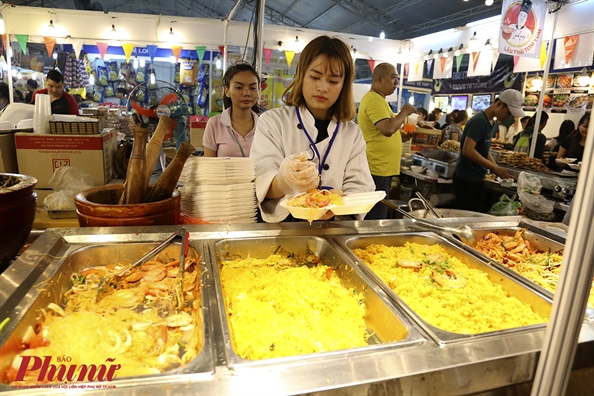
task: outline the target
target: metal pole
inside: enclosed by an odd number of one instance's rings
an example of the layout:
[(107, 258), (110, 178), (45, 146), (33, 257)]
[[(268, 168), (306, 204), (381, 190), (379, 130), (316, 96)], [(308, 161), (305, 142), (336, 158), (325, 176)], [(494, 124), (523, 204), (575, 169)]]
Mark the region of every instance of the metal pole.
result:
[(6, 42), (7, 46), (5, 49), (6, 54), (7, 70), (6, 74), (7, 76), (7, 82), (9, 90), (9, 103), (14, 103), (14, 89), (13, 85), (12, 66), (12, 50), (10, 42), (10, 34), (6, 33), (7, 38)]
[(592, 239), (594, 232), (594, 202), (591, 198), (594, 193), (594, 137), (594, 112), (590, 116), (589, 129), (582, 163), (583, 171), (579, 180), (577, 191), (572, 203), (575, 207), (572, 211), (564, 253), (561, 274), (555, 295), (551, 314), (545, 334), (545, 338), (536, 371), (531, 396), (546, 395), (562, 395), (566, 392), (569, 376), (576, 352), (578, 340), (594, 272), (594, 245)]
[(257, 0), (257, 11), (255, 23), (255, 32), (257, 39), (255, 43), (254, 48), (255, 66), (256, 72), (261, 74), (263, 69), (262, 65), (263, 51), (263, 36), (265, 9), (265, 0)]
[(552, 56), (553, 48), (553, 44), (554, 36), (558, 19), (558, 10), (554, 15), (554, 19), (552, 31), (545, 62), (543, 76), (543, 85), (539, 97), (539, 102), (536, 110), (535, 121), (532, 139), (531, 143), (529, 156), (532, 158), (534, 157), (536, 147), (537, 139), (539, 132), (540, 122), (547, 82), (549, 69)]
[(400, 75), (400, 80), (398, 96), (398, 112), (400, 112), (403, 106), (402, 101), (403, 86), (404, 72), (404, 62), (405, 61), (401, 60)]
[[(244, 0), (237, 0), (227, 16), (224, 21), (224, 45), (223, 64), (222, 66), (223, 76), (226, 71), (228, 59), (228, 49), (227, 36), (228, 26), (230, 21), (235, 15), (240, 4)], [(212, 63), (212, 58), (211, 61)]]

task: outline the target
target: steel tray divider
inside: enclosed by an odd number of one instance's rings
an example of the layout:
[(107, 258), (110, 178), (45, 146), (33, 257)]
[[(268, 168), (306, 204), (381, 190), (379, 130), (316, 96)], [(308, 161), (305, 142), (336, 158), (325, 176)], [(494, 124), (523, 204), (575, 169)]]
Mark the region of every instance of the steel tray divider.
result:
[[(384, 234), (369, 235), (362, 237), (345, 236), (336, 238), (336, 242), (342, 246), (344, 245), (343, 249), (355, 260), (361, 269), (373, 280), (380, 285), (389, 298), (405, 312), (416, 323), (428, 334), (431, 339), (441, 346), (457, 342), (471, 341), (480, 338), (493, 337), (504, 334), (533, 331), (543, 329), (546, 323), (476, 334), (466, 334), (452, 333), (438, 328), (430, 324), (423, 319), (415, 312), (377, 275), (356, 255), (348, 245), (348, 242), (353, 239), (369, 239), (375, 237), (390, 237), (394, 235)], [(431, 232), (419, 232), (414, 235), (422, 235), (444, 240), (451, 243), (447, 237)], [(502, 271), (497, 267), (490, 266), (497, 272), (500, 273), (521, 286), (526, 287), (522, 283), (518, 282), (516, 278), (508, 276), (507, 271)], [(532, 289), (528, 288), (532, 293), (546, 301), (550, 306), (550, 302), (546, 297), (541, 295)], [(410, 231), (398, 233), (402, 235), (411, 233)], [(488, 263), (478, 260), (480, 263), (488, 266)], [(473, 258), (478, 259), (479, 258), (473, 255)]]
[[(214, 253), (211, 260), (218, 305), (218, 313), (222, 330), (222, 335), (224, 339), (225, 355), (227, 359), (228, 368), (235, 370), (246, 368), (269, 367), (280, 365), (285, 368), (295, 364), (300, 366), (306, 361), (322, 361), (343, 356), (352, 356), (356, 354), (368, 354), (378, 350), (384, 350), (391, 349), (396, 350), (420, 344), (427, 339), (402, 315), (400, 310), (394, 309), (392, 304), (387, 303), (379, 294), (378, 297), (400, 322), (407, 327), (409, 341), (402, 340), (400, 344), (396, 342), (385, 344), (370, 345), (353, 349), (322, 352), (318, 354), (300, 355), (260, 360), (253, 360), (245, 359), (235, 354), (232, 344), (230, 331), (227, 320), (224, 296), (220, 279), (220, 273), (218, 269), (218, 261), (215, 257), (218, 253), (216, 245), (223, 241), (233, 243), (234, 240), (243, 241), (247, 238), (240, 239), (212, 240), (208, 242)], [(332, 244), (325, 238), (320, 236), (310, 236), (306, 238), (323, 241), (333, 248)], [(264, 238), (263, 239), (295, 241), (295, 237), (281, 237)], [(370, 283), (363, 279), (369, 288)], [(378, 290), (373, 288), (374, 292)]]

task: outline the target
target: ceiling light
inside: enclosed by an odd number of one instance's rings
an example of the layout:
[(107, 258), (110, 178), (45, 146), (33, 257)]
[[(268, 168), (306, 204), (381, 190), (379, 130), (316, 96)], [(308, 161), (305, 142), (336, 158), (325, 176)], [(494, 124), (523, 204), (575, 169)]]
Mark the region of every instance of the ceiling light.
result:
[(221, 70), (222, 68), (222, 61), (220, 55), (218, 55), (216, 59), (215, 64), (216, 69)]
[(443, 55), (441, 55), (445, 58), (448, 58), (450, 54), (453, 50), (453, 49), (451, 46), (448, 51), (443, 53)]
[(155, 70), (151, 70), (150, 79), (150, 84), (155, 84), (156, 82), (156, 77), (154, 71)]
[(537, 73), (535, 77), (533, 78), (532, 83), (532, 89), (536, 91), (540, 91), (541, 90), (543, 85), (543, 81), (539, 74)]
[(380, 39), (385, 39), (385, 34), (384, 30), (382, 30), (379, 36)]
[(91, 73), (89, 76), (89, 83), (90, 85), (94, 85), (95, 83), (95, 79), (94, 74)]
[(491, 44), (490, 38), (488, 38), (485, 43), (485, 46), (487, 46)]
[(437, 58), (441, 57), (441, 56), (443, 52), (443, 51), (440, 47), (440, 49), (437, 54), (436, 52), (433, 56), (434, 59), (439, 59)]
[(53, 52), (52, 57), (54, 58), (52, 59), (57, 59), (58, 55), (58, 53), (57, 52)]
[(429, 59), (433, 52), (431, 49), (424, 57), (425, 60), (429, 60)]
[(177, 60), (175, 56), (173, 55), (170, 56), (170, 61), (172, 64), (176, 64), (177, 62)]
[(112, 27), (111, 32), (113, 33), (117, 33), (117, 31), (115, 27), (116, 26), (112, 24)]
[(461, 43), (457, 50), (454, 52), (454, 56), (459, 56), (461, 53), (462, 48), (463, 50), (464, 45)]
[(174, 33), (172, 29), (172, 27), (170, 27), (169, 35), (173, 36), (174, 34)]
[(492, 0), (485, 0), (485, 4), (486, 6), (490, 6), (493, 5), (494, 1)]
[(133, 62), (133, 67), (134, 69), (138, 69), (139, 65), (139, 63), (138, 56), (136, 55)]
[(51, 19), (48, 25), (48, 28), (54, 29), (55, 27), (53, 23), (53, 19), (52, 21)]
[(304, 42), (300, 41), (297, 35), (296, 38), (293, 44), (293, 46), (292, 50), (296, 53), (301, 53), (303, 50), (305, 46)]
[(141, 68), (144, 68), (145, 66), (145, 59), (140, 59), (140, 60), (139, 64)]
[(586, 72), (586, 68), (583, 68), (578, 78), (578, 82), (580, 86), (584, 87), (590, 85), (591, 79)]
[(402, 55), (403, 53), (401, 49), (401, 48), (400, 46), (398, 53), (397, 51), (397, 55)]

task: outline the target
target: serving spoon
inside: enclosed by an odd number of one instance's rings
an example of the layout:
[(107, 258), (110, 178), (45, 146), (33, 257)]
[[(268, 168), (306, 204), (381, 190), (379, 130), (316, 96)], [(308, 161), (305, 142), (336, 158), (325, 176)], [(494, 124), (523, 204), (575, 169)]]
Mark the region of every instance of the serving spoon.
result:
[(427, 221), (415, 218), (407, 212), (395, 206), (393, 208), (404, 216), (412, 220), (413, 224), (418, 228), (427, 229), (442, 233), (451, 233), (455, 237), (462, 242), (466, 243), (471, 246), (473, 245), (476, 239), (475, 234), (472, 228), (467, 225), (458, 228), (456, 227), (445, 227), (439, 226)]

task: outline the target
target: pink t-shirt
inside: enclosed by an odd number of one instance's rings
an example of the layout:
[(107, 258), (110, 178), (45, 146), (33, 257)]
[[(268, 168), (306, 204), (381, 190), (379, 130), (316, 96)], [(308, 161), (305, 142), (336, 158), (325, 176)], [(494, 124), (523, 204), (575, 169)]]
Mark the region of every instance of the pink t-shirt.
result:
[(255, 132), (255, 128), (258, 120), (258, 116), (254, 111), (252, 114), (254, 121), (254, 127), (244, 138), (232, 128), (231, 119), (231, 108), (228, 108), (220, 115), (215, 116), (209, 119), (206, 126), (203, 137), (203, 145), (211, 150), (216, 151), (218, 157), (249, 157), (251, 147)]

